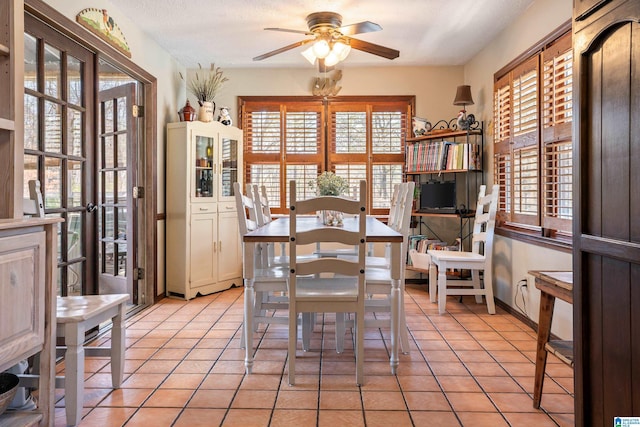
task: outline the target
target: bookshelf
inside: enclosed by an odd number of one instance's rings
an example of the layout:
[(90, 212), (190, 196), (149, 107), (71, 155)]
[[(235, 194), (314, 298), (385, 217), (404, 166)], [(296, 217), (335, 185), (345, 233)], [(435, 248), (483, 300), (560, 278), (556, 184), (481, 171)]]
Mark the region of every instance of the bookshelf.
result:
[(428, 181), (455, 181), (456, 197), (456, 212), (441, 212), (437, 210), (421, 211), (419, 196), (411, 216), (416, 229), (414, 240), (420, 240), (418, 236), (422, 236), (432, 244), (440, 246), (451, 246), (454, 242), (454, 238), (448, 238), (440, 231), (442, 222), (456, 220), (457, 238), (466, 250), (475, 213), (471, 208), (475, 205), (479, 188), (482, 182), (484, 139), (482, 122), (476, 122), (475, 127), (468, 130), (458, 130), (451, 122), (439, 121), (446, 124), (446, 128), (429, 130), (428, 134), (406, 139), (405, 150), (405, 179), (415, 181), (417, 188)]

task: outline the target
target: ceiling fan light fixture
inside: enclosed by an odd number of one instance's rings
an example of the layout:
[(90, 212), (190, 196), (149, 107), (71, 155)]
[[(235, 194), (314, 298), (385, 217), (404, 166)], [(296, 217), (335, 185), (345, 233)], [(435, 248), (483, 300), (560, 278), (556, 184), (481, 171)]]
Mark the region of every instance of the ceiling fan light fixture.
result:
[(336, 52), (335, 50), (332, 50), (324, 59), (325, 66), (330, 67), (331, 67), (337, 64), (340, 60), (339, 56)]
[(319, 39), (314, 42), (314, 43), (312, 47), (313, 48), (313, 52), (317, 58), (321, 59), (326, 57), (330, 52), (331, 48), (327, 40), (323, 39)]
[(351, 48), (350, 44), (345, 40), (338, 40), (338, 41), (334, 43), (334, 45), (332, 49), (332, 52), (336, 54), (338, 58), (338, 61), (343, 61), (349, 55)]
[(304, 58), (313, 65), (315, 65), (317, 59), (313, 49), (313, 44), (312, 46), (302, 51), (301, 53)]

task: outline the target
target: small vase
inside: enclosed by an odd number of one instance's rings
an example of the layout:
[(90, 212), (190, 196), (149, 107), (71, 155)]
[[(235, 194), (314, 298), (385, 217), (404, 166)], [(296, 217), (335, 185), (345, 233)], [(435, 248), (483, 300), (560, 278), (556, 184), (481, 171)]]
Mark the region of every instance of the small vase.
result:
[(322, 210), (322, 220), (324, 225), (333, 226), (343, 226), (343, 213), (338, 211), (328, 210)]
[(202, 102), (200, 108), (198, 112), (198, 120), (204, 122), (209, 122), (213, 121), (215, 106), (213, 102), (206, 101)]

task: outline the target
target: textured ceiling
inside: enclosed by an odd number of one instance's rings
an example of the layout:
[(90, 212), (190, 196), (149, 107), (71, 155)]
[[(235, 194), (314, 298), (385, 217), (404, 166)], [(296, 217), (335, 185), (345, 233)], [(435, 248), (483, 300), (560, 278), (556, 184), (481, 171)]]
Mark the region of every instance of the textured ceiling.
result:
[(516, 17), (522, 13), (534, 0), (290, 0), (232, 0), (227, 2), (206, 0), (110, 0), (122, 13), (130, 19), (183, 65), (190, 68), (215, 62), (218, 66), (239, 68), (252, 67), (310, 67), (300, 53), (304, 48), (300, 47), (259, 62), (252, 61), (253, 57), (309, 37), (302, 34), (264, 31), (264, 27), (276, 27), (307, 31), (306, 17), (310, 12), (331, 11), (342, 14), (344, 25), (368, 20), (382, 25), (383, 31), (356, 35), (360, 39), (399, 50), (401, 57), (391, 60), (353, 50), (342, 67), (360, 66), (461, 65), (468, 61)]

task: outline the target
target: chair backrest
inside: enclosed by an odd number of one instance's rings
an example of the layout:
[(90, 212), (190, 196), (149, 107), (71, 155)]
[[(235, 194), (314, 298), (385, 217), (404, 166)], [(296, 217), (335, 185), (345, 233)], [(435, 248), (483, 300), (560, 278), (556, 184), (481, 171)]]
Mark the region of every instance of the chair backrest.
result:
[(239, 182), (233, 183), (239, 229), (241, 237), (258, 228), (258, 225), (255, 219), (255, 210), (256, 208), (253, 199), (243, 194)]
[(45, 216), (44, 211), (44, 207), (40, 184), (40, 180), (32, 180), (28, 181), (30, 197), (28, 198), (23, 198), (23, 214), (28, 216), (37, 217), (43, 218)]
[[(295, 275), (316, 275), (327, 272), (359, 277), (360, 291), (364, 292), (364, 269), (366, 253), (366, 181), (360, 181), (360, 195), (358, 200), (329, 196), (321, 196), (305, 200), (297, 200), (296, 183), (292, 180), (290, 184), (290, 231), (289, 235), (290, 251), (290, 280), (294, 279), (293, 296), (290, 289), (290, 298), (295, 298)], [(346, 215), (357, 215), (358, 229), (348, 229), (344, 227), (324, 226), (318, 221), (318, 227), (310, 230), (297, 230), (297, 216), (328, 209), (342, 212)], [(356, 246), (358, 250), (357, 260), (328, 257), (323, 257), (299, 261), (296, 256), (298, 245), (314, 244), (320, 242), (330, 242)]]
[(254, 183), (251, 187), (252, 197), (256, 206), (256, 218), (258, 226), (262, 226), (272, 221), (271, 210), (267, 193), (266, 188), (264, 185), (260, 187)]
[(399, 213), (398, 205), (400, 200), (399, 199), (401, 196), (401, 191), (403, 188), (401, 184), (395, 184), (394, 187), (392, 197), (390, 202), (389, 213), (387, 224), (391, 227), (395, 229), (399, 224), (401, 216)]
[(472, 252), (485, 255), (485, 260), (490, 266), (492, 255), (492, 248), (495, 225), (495, 220), (497, 209), (497, 205), (499, 194), (499, 185), (492, 185), (492, 194), (486, 195), (486, 185), (481, 185), (479, 191), (472, 236)]

